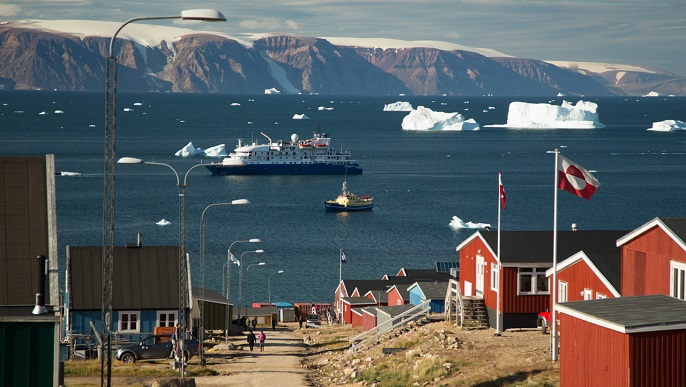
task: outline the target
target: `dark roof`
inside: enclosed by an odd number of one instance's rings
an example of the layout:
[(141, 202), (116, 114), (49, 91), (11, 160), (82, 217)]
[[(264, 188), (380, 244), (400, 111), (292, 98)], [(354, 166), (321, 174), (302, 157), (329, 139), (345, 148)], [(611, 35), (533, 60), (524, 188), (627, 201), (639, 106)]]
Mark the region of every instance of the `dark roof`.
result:
[(682, 240), (680, 241), (686, 242), (686, 218), (659, 218), (664, 222), (666, 226), (670, 228), (675, 235), (676, 236)]
[[(169, 309), (178, 309), (179, 301), (178, 281), (179, 277), (179, 246), (146, 246), (131, 248), (116, 245), (113, 251), (113, 297), (112, 306), (114, 310)], [(67, 246), (67, 263), (69, 272), (70, 304), (71, 308), (77, 310), (96, 310), (102, 308), (102, 246)]]
[(407, 278), (411, 278), (415, 280), (411, 282), (424, 281), (447, 280), (451, 279), (449, 271), (445, 272), (439, 272), (434, 269), (404, 269)]
[(375, 306), (370, 306), (372, 307), (368, 307), (362, 308), (362, 312), (365, 312), (375, 317), (377, 316), (377, 307)]
[(390, 317), (394, 317), (405, 312), (410, 309), (416, 307), (416, 305), (408, 304), (403, 304), (405, 305), (383, 306), (375, 307), (378, 311), (377, 315), (378, 317), (378, 313), (383, 313), (389, 315)]
[(403, 300), (409, 300), (409, 295), (408, 286), (402, 286), (406, 284), (401, 284), (397, 285), (394, 285), (394, 286), (398, 291), (399, 295), (401, 296)]
[(621, 250), (619, 247), (615, 247), (616, 251), (612, 252), (596, 252), (588, 253), (584, 252), (589, 259), (614, 288), (618, 293), (621, 289)]
[(356, 288), (362, 296), (371, 291), (381, 291), (385, 292), (394, 285), (399, 284), (411, 284), (418, 281), (447, 281), (451, 278), (449, 273), (441, 272), (443, 273), (436, 272), (432, 269), (405, 269), (407, 276), (389, 276), (387, 280), (343, 280), (346, 291), (350, 294), (352, 294)]
[(585, 320), (590, 320), (597, 324), (609, 324), (608, 328), (629, 333), (633, 331), (648, 331), (679, 329), (686, 329), (686, 302), (675, 298), (663, 295), (649, 295), (590, 300), (561, 303), (559, 311), (563, 313), (577, 315)]
[[(209, 289), (204, 289), (204, 301), (219, 303), (223, 304), (227, 304), (227, 298), (219, 292), (215, 290)], [(194, 299), (199, 299), (200, 295), (200, 288), (192, 287), (192, 295)]]
[(373, 301), (380, 303), (387, 303), (388, 301), (388, 295), (386, 291), (380, 290), (377, 291), (371, 290), (365, 294), (366, 297), (369, 293), (372, 297), (374, 297)]
[(366, 297), (345, 297), (341, 300), (354, 306), (355, 305), (372, 305), (377, 303), (373, 300)]
[(420, 288), (426, 299), (431, 299), (436, 300), (445, 299), (446, 291), (447, 293), (448, 282), (417, 282), (417, 286)]
[[(502, 265), (513, 264), (540, 264), (552, 266), (553, 231), (501, 231), (501, 261)], [(582, 250), (588, 255), (597, 252), (613, 252), (616, 248), (616, 241), (622, 236), (627, 234), (627, 230), (580, 230), (578, 231), (558, 231), (557, 257), (558, 262)], [(482, 236), (493, 252), (497, 252), (497, 233), (491, 232), (477, 232)]]

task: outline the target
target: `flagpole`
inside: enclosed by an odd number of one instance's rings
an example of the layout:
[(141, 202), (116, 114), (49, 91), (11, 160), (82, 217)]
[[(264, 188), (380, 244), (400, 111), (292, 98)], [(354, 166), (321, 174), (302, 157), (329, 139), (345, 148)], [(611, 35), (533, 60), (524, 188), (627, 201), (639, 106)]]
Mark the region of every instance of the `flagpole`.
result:
[(342, 286), (342, 248), (340, 248), (339, 251), (339, 287), (338, 296), (339, 300), (338, 304), (339, 318), (339, 322), (342, 326), (343, 324), (342, 303), (340, 287)]
[(501, 204), (502, 198), (501, 187), (502, 183), (501, 178), (501, 174), (499, 171), (498, 176), (498, 198), (497, 207), (498, 205), (497, 236), (497, 277), (496, 304), (496, 334), (501, 335), (500, 316), (500, 267), (501, 261), (500, 257), (501, 251)]
[(550, 323), (551, 325), (551, 343), (552, 361), (558, 361), (558, 356), (557, 328), (555, 311), (557, 282), (557, 222), (558, 224), (557, 213), (559, 176), (558, 167), (558, 157), (559, 153), (558, 149), (555, 149), (554, 184), (554, 210), (553, 233), (553, 271), (551, 303)]

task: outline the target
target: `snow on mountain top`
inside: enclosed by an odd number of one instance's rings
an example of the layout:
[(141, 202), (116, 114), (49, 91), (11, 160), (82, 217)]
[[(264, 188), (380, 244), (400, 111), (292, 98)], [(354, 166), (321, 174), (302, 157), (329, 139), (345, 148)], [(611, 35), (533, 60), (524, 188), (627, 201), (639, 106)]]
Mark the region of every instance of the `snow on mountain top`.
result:
[[(250, 47), (252, 43), (225, 34), (187, 28), (146, 24), (142, 23), (131, 23), (121, 30), (117, 36), (119, 38), (131, 40), (143, 46), (152, 47), (159, 45), (161, 41), (174, 42), (187, 35), (204, 34), (214, 35), (235, 40), (246, 47)], [(117, 22), (75, 20), (47, 20), (27, 19), (8, 22), (3, 25), (18, 28), (27, 28), (39, 30), (49, 30), (72, 35), (83, 38), (87, 36), (106, 37), (110, 38), (122, 24)]]
[(461, 50), (474, 52), (489, 57), (511, 57), (511, 56), (493, 49), (485, 48), (478, 48), (461, 45), (453, 43), (438, 41), (410, 41), (394, 39), (378, 38), (362, 38), (340, 37), (322, 37), (322, 38), (337, 46), (362, 47), (387, 49), (424, 48), (434, 48), (446, 51)]
[(603, 63), (599, 62), (586, 62), (564, 61), (556, 61), (546, 60), (545, 62), (552, 64), (559, 67), (575, 70), (574, 69), (596, 73), (602, 73), (610, 71), (621, 71), (640, 72), (654, 74), (658, 72), (644, 67), (631, 65)]

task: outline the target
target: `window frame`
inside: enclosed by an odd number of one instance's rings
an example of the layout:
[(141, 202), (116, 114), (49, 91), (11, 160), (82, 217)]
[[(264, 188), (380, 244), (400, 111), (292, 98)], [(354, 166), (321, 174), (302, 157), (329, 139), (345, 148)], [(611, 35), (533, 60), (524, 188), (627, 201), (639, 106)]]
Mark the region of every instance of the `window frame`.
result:
[(499, 275), (498, 264), (496, 263), (491, 263), (490, 284), (491, 290), (494, 291), (498, 291)]
[(558, 281), (558, 293), (557, 295), (558, 301), (556, 302), (561, 303), (568, 302), (568, 283), (564, 281)]
[[(546, 276), (546, 271), (550, 268), (540, 267), (518, 267), (517, 286), (517, 295), (550, 295), (550, 290), (548, 284), (548, 280)], [(522, 276), (526, 276), (530, 277), (531, 289), (529, 292), (522, 291)], [(538, 290), (536, 278), (541, 275), (543, 279), (544, 278), (543, 282), (548, 289), (544, 291)], [(521, 271), (526, 270), (528, 271)]]
[[(173, 327), (175, 327), (178, 322), (178, 310), (158, 310), (157, 313), (156, 326)], [(174, 314), (174, 319), (171, 323), (171, 325), (168, 324), (170, 323), (167, 319), (167, 325), (161, 325), (161, 318), (160, 318), (162, 314), (165, 314), (167, 318), (168, 318), (170, 314)]]
[[(128, 311), (119, 311), (118, 332), (123, 333), (140, 333), (141, 319), (141, 311), (126, 310)], [(131, 316), (136, 316), (135, 323), (135, 328), (131, 330)], [(125, 315), (126, 317), (126, 330), (124, 325)]]
[[(670, 296), (682, 300), (686, 300), (686, 263), (678, 261), (670, 261)], [(675, 279), (675, 271), (678, 275)]]

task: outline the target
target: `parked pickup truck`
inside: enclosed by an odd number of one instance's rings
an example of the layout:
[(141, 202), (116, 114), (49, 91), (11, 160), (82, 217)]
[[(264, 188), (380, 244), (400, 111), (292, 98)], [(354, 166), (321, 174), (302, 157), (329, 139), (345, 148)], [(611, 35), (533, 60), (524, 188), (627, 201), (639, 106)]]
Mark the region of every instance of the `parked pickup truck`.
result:
[[(147, 337), (137, 344), (126, 345), (119, 348), (116, 353), (116, 359), (126, 363), (133, 363), (140, 360), (163, 360), (173, 357), (172, 351), (173, 347), (171, 335), (153, 335)], [(192, 339), (184, 339), (184, 360), (186, 361), (192, 357), (197, 355), (199, 350), (199, 341)]]

